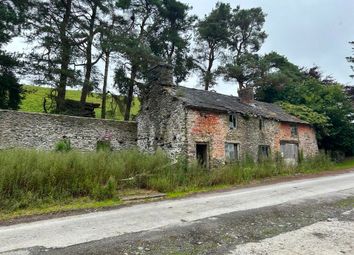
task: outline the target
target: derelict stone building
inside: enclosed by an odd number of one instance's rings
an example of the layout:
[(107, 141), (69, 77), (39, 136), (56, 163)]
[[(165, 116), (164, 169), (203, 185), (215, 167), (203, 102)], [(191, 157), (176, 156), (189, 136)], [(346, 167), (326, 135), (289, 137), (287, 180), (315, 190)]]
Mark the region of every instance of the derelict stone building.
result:
[(111, 145), (114, 150), (119, 150), (133, 148), (137, 146), (143, 151), (153, 152), (160, 148), (164, 150), (171, 158), (186, 157), (190, 160), (198, 159), (207, 166), (212, 166), (241, 158), (250, 155), (255, 159), (272, 156), (279, 152), (287, 162), (297, 162), (300, 153), (305, 157), (314, 155), (318, 152), (318, 148), (314, 129), (307, 123), (293, 116), (286, 113), (277, 105), (257, 101), (253, 100), (253, 90), (249, 88), (239, 92), (239, 97), (229, 96), (207, 91), (192, 89), (174, 85), (170, 67), (166, 65), (159, 65), (154, 69), (149, 79), (151, 88), (148, 93), (143, 99), (140, 113), (137, 122), (127, 122), (35, 113), (28, 113), (0, 110), (0, 149), (17, 148), (35, 148), (49, 150), (53, 149), (56, 143), (64, 137), (70, 141), (73, 148), (80, 150), (95, 150), (98, 142), (104, 137), (109, 136)]
[(249, 88), (239, 91), (239, 97), (229, 96), (207, 91), (188, 88), (174, 85), (168, 66), (161, 65), (156, 68), (155, 73), (156, 78), (152, 83), (150, 92), (143, 100), (141, 111), (138, 118), (138, 145), (142, 150), (152, 152), (161, 147), (170, 157), (186, 156), (191, 160), (197, 159), (206, 165), (211, 166), (242, 158), (246, 155), (250, 155), (255, 159), (266, 157), (279, 153), (287, 161), (291, 163), (297, 161), (300, 153), (305, 157), (314, 155), (318, 152), (318, 148), (315, 131), (308, 123), (288, 114), (277, 105), (256, 101), (253, 97), (253, 90)]

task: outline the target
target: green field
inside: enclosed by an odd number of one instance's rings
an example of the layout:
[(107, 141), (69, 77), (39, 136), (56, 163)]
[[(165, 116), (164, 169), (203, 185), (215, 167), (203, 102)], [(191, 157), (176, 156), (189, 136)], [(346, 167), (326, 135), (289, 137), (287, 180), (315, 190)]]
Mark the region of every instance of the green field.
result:
[[(24, 87), (25, 91), (24, 98), (20, 106), (20, 111), (29, 112), (43, 112), (43, 102), (44, 98), (48, 98), (49, 93), (50, 95), (51, 88), (25, 85)], [(81, 91), (77, 90), (67, 90), (66, 99), (70, 99), (79, 101), (80, 97)], [(101, 104), (101, 99), (100, 95), (96, 93), (92, 93), (87, 97), (87, 102), (92, 103), (97, 103)], [(139, 99), (135, 98), (132, 110), (132, 114), (135, 115), (138, 113), (140, 106)], [(123, 114), (119, 111), (118, 107), (115, 115), (110, 117), (110, 118), (119, 120), (123, 120)], [(107, 111), (110, 111), (111, 107), (111, 97), (108, 97), (107, 104)], [(96, 117), (100, 119), (101, 113), (101, 107), (96, 110)]]

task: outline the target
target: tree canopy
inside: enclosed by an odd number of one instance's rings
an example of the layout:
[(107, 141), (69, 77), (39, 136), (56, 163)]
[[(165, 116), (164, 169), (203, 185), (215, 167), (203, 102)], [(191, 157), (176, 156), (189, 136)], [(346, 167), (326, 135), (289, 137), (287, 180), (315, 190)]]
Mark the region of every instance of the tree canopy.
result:
[(4, 0), (0, 2), (0, 76), (0, 108), (11, 109), (18, 110), (22, 95), (22, 86), (20, 85), (16, 76), (16, 69), (21, 65), (16, 54), (10, 54), (3, 49), (4, 46), (11, 41), (11, 39), (19, 34), (26, 17), (25, 12), (27, 4), (27, 1), (13, 0)]

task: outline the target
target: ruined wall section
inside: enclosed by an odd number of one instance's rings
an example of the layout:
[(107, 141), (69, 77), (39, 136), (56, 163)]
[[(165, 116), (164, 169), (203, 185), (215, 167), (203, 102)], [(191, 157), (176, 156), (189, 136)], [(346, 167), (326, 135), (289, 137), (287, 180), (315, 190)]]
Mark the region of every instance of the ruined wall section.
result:
[(258, 157), (258, 153), (259, 145), (268, 145), (271, 149), (274, 148), (274, 136), (279, 130), (279, 124), (276, 122), (268, 120), (264, 120), (264, 127), (261, 131), (259, 128), (259, 118), (245, 117), (240, 114), (235, 114), (237, 117), (237, 128), (233, 129), (229, 128), (229, 114), (206, 112), (208, 111), (189, 110), (187, 119), (188, 135), (188, 154), (190, 158), (195, 158), (196, 151), (196, 143), (206, 143), (209, 145), (210, 165), (216, 165), (225, 162), (225, 143), (230, 143), (239, 144), (240, 154), (239, 153), (240, 158), (244, 158), (248, 154), (255, 159)]
[(244, 116), (240, 114), (235, 114), (237, 117), (237, 128), (233, 129), (229, 129), (229, 114), (219, 113), (189, 109), (187, 115), (187, 138), (188, 142), (187, 151), (189, 159), (196, 159), (196, 143), (207, 143), (209, 148), (209, 161), (212, 166), (225, 162), (225, 143), (230, 143), (239, 144), (240, 154), (240, 158), (244, 158), (247, 154), (257, 159), (260, 145), (269, 146), (272, 154), (280, 151), (280, 142), (285, 140), (294, 142), (299, 144), (299, 149), (303, 151), (305, 157), (315, 155), (318, 151), (317, 143), (315, 133), (311, 126), (302, 124), (298, 124), (298, 136), (291, 138), (291, 126), (289, 124), (267, 119), (263, 119), (264, 126), (260, 129), (260, 117)]
[(56, 143), (64, 137), (69, 139), (73, 148), (78, 150), (89, 151), (96, 150), (97, 141), (106, 135), (111, 137), (111, 144), (114, 150), (126, 149), (136, 147), (137, 133), (137, 124), (134, 122), (121, 122), (109, 120), (105, 120), (90, 118), (85, 118), (60, 115), (53, 115), (37, 113), (28, 113), (4, 110), (0, 110), (0, 149), (17, 148), (34, 148), (48, 150), (54, 149)]
[(142, 151), (154, 152), (160, 147), (170, 158), (175, 159), (182, 155), (185, 155), (186, 151), (186, 111), (182, 102), (171, 95), (169, 90), (173, 88), (163, 86), (156, 84), (143, 101), (138, 118), (138, 146)]
[(206, 112), (195, 110), (190, 109), (187, 113), (187, 138), (188, 142), (187, 149), (188, 158), (192, 160), (196, 158), (196, 143), (204, 143), (208, 144), (208, 149), (209, 161), (211, 165), (216, 165), (224, 162), (225, 154), (225, 141), (226, 131), (223, 116), (216, 113)]
[(275, 139), (275, 149), (280, 152), (280, 144), (282, 141), (289, 142), (293, 142), (299, 145), (299, 151), (302, 152), (304, 157), (310, 157), (316, 155), (319, 151), (316, 137), (316, 133), (313, 127), (309, 125), (301, 124), (297, 124), (298, 135), (294, 136), (291, 133), (291, 123), (280, 123), (279, 131)]

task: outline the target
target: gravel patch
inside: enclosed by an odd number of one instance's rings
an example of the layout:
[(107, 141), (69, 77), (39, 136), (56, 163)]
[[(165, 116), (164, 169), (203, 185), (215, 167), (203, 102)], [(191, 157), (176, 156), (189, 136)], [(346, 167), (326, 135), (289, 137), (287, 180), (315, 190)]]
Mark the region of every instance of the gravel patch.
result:
[(354, 222), (343, 222), (335, 220), (330, 222), (320, 222), (298, 230), (282, 234), (272, 238), (263, 240), (257, 243), (248, 243), (243, 245), (239, 245), (236, 250), (230, 253), (230, 255), (248, 254), (257, 255), (281, 255), (285, 254), (292, 255), (306, 254), (306, 255), (329, 254), (354, 254)]
[[(337, 233), (344, 227), (349, 230), (344, 240), (339, 234), (333, 237), (336, 242), (344, 242), (339, 252), (347, 252), (353, 247), (346, 243), (349, 239), (353, 240), (352, 232), (354, 219), (354, 215), (351, 211), (354, 207), (354, 197), (340, 198), (328, 198), (309, 200), (300, 202), (232, 213), (193, 222), (183, 222), (177, 227), (162, 228), (157, 230), (128, 234), (121, 236), (73, 246), (61, 249), (44, 250), (39, 248), (30, 254), (77, 254), (94, 255), (108, 254), (131, 255), (141, 255), (145, 254), (158, 255), (169, 254), (173, 255), (214, 254), (254, 254), (247, 251), (239, 252), (238, 249), (249, 249), (247, 243), (254, 245), (269, 241), (283, 235), (295, 233), (299, 244), (310, 246), (310, 240), (321, 240), (326, 243), (332, 235), (331, 228)], [(274, 246), (274, 250), (279, 249), (281, 254), (291, 254), (284, 239), (283, 243), (286, 253), (279, 247)], [(301, 238), (301, 232), (309, 235)], [(265, 254), (260, 247), (259, 254)], [(308, 239), (309, 243), (303, 242), (304, 238)], [(319, 252), (315, 254), (333, 254)], [(300, 254), (312, 254), (310, 253), (296, 253)]]

